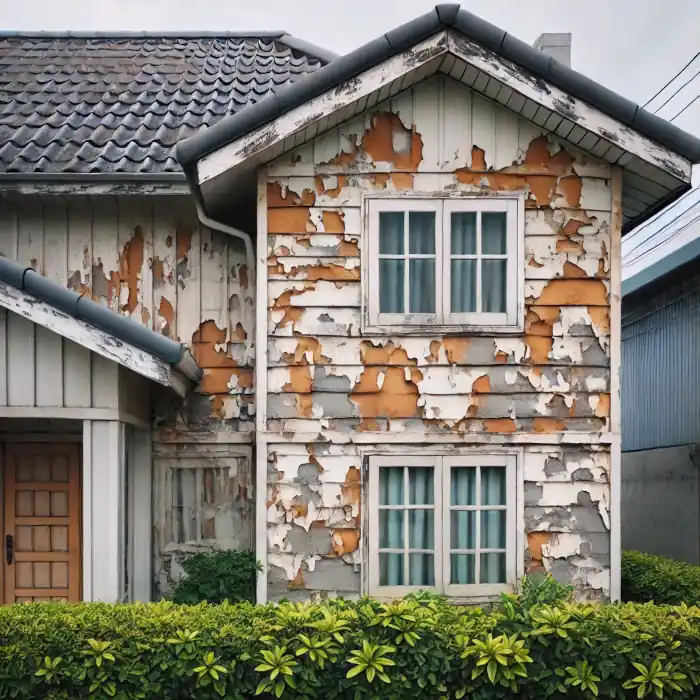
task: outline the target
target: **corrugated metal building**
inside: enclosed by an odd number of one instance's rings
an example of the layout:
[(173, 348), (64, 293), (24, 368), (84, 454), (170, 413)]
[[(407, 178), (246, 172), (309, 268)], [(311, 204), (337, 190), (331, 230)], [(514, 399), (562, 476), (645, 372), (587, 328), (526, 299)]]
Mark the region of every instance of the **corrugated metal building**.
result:
[(698, 469), (700, 430), (700, 188), (696, 188), (623, 240), (622, 374), (623, 518), (623, 546), (696, 562), (700, 561), (700, 482)]

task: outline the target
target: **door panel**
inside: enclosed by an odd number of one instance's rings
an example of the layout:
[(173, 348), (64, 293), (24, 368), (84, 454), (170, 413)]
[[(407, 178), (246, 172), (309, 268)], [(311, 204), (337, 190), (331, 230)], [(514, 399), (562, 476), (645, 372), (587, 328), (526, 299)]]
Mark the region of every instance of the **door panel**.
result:
[(81, 576), (80, 532), (81, 497), (80, 490), (80, 445), (36, 443), (32, 444), (9, 444), (5, 445), (4, 476), (5, 525), (4, 537), (5, 603), (40, 601), (79, 601)]

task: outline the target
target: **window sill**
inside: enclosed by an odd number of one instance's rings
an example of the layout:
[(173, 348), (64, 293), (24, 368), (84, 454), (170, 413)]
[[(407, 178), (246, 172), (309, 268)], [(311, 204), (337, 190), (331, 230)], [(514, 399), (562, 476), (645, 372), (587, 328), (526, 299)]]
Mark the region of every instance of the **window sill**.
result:
[(524, 323), (517, 323), (508, 325), (439, 324), (429, 325), (407, 324), (395, 324), (390, 325), (380, 324), (363, 324), (361, 330), (362, 336), (429, 336), (453, 334), (479, 336), (510, 335), (524, 333)]

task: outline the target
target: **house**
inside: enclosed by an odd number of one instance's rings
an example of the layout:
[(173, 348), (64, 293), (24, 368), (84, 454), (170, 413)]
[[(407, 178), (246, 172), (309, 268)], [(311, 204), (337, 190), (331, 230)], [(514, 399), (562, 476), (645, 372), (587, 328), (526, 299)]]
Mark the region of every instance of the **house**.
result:
[[(0, 252), (18, 261), (4, 274), (7, 406), (2, 414), (6, 464), (31, 464), (28, 474), (6, 467), (5, 529), (18, 540), (21, 527), (70, 527), (69, 555), (23, 548), (5, 568), (5, 599), (80, 596), (88, 600), (145, 599), (167, 592), (184, 553), (210, 547), (253, 547), (264, 568), (258, 580), (258, 600), (367, 594), (388, 597), (427, 587), (461, 600), (485, 600), (513, 587), (525, 571), (546, 570), (575, 586), (578, 597), (597, 600), (619, 597), (620, 506), (620, 237), (689, 189), (691, 164), (700, 161), (700, 142), (583, 76), (532, 47), (454, 5), (441, 5), (340, 59), (282, 34), (255, 38), (7, 38), (2, 59), (8, 103), (0, 114), (3, 204), (0, 210)], [(37, 495), (26, 521), (7, 503), (30, 491), (66, 492), (71, 515), (40, 514)], [(61, 444), (75, 476), (64, 488), (36, 476)], [(26, 359), (58, 358), (40, 345), (48, 338), (62, 350), (60, 389), (43, 398), (44, 376), (57, 381), (58, 371), (27, 367)], [(86, 396), (77, 408), (68, 369), (72, 343), (80, 348)], [(77, 584), (48, 588), (35, 580), (58, 560)], [(59, 285), (84, 295), (62, 301)], [(9, 365), (12, 356), (23, 358), (24, 375)], [(30, 375), (28, 398), (14, 398)], [(29, 339), (10, 353), (15, 337)]]
[(699, 476), (700, 408), (697, 396), (700, 389), (700, 327), (697, 322), (700, 305), (700, 189), (694, 188), (624, 240), (622, 262), (623, 279), (622, 326), (622, 547), (700, 564), (700, 480)]

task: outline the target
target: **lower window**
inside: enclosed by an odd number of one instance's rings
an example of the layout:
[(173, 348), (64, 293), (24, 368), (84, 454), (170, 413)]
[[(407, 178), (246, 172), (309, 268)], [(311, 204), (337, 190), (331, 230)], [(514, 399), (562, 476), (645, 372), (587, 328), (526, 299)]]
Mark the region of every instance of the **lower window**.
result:
[(464, 456), (370, 457), (369, 492), (369, 594), (381, 597), (401, 596), (411, 591), (425, 589), (460, 597), (496, 595), (512, 588), (517, 579), (516, 534), (516, 455), (485, 454)]

